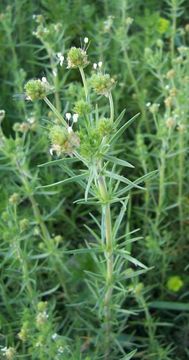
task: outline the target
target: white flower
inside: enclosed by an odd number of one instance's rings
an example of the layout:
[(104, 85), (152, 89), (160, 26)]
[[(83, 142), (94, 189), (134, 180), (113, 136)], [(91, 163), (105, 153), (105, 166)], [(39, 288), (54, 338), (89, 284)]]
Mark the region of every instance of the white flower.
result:
[(4, 347), (0, 350), (5, 353), (7, 353), (5, 352), (9, 349), (6, 347)]
[(43, 83), (47, 83), (47, 78), (46, 77), (42, 77), (42, 79), (41, 79)]
[(147, 104), (146, 102), (146, 107), (150, 107), (151, 105), (151, 103), (149, 101)]
[(69, 121), (71, 118), (71, 113), (66, 113), (65, 115), (67, 120)]
[(101, 68), (103, 64), (101, 60), (99, 63), (98, 61), (98, 67)]
[(64, 351), (64, 349), (61, 345), (58, 349), (58, 353), (63, 353)]
[(87, 44), (89, 40), (88, 37), (85, 37), (84, 39), (84, 43)]
[(60, 66), (62, 66), (64, 61), (64, 57), (62, 53), (60, 51), (58, 54), (57, 52), (57, 57), (59, 61)]
[(51, 338), (53, 339), (51, 340), (56, 340), (58, 336), (58, 334), (56, 333), (54, 333)]
[(75, 124), (78, 120), (79, 115), (76, 113), (74, 114), (73, 115), (73, 121)]
[(94, 63), (93, 66), (93, 67), (96, 71), (97, 68), (97, 65), (98, 64)]

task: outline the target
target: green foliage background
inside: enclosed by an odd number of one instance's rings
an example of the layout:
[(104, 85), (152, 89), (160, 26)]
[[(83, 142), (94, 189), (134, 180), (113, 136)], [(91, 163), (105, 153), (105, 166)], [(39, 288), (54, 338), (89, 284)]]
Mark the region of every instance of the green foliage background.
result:
[[(101, 359), (100, 346), (96, 347), (96, 338), (103, 343), (103, 339), (98, 334), (98, 323), (89, 306), (84, 307), (86, 299), (90, 298), (89, 291), (85, 283), (86, 272), (96, 272), (96, 261), (87, 253), (72, 253), (73, 249), (85, 248), (85, 241), (93, 241), (92, 233), (88, 233), (88, 227), (95, 231), (96, 226), (90, 212), (99, 219), (99, 214), (92, 206), (73, 202), (83, 197), (83, 191), (77, 183), (48, 189), (39, 187), (67, 178), (73, 166), (72, 160), (68, 161), (66, 173), (61, 165), (39, 168), (38, 165), (51, 160), (48, 135), (45, 128), (52, 115), (41, 102), (32, 104), (16, 96), (24, 93), (24, 85), (28, 79), (46, 76), (52, 82), (52, 65), (49, 54), (39, 38), (34, 35), (37, 25), (33, 15), (43, 15), (50, 34), (47, 42), (53, 53), (62, 52), (65, 57), (70, 46), (80, 46), (82, 39), (87, 36), (91, 41), (88, 51), (91, 63), (102, 61), (105, 68), (117, 81), (113, 94), (116, 116), (126, 107), (126, 120), (140, 111), (140, 116), (116, 145), (116, 149), (123, 160), (127, 160), (135, 166), (134, 170), (126, 169), (123, 174), (132, 180), (154, 170), (158, 170), (157, 175), (144, 184), (146, 191), (135, 189), (131, 191), (125, 220), (120, 229), (128, 234), (137, 229), (138, 241), (127, 244), (127, 250), (150, 269), (146, 272), (127, 281), (125, 297), (125, 325), (120, 331), (118, 340), (121, 344), (119, 350), (112, 349), (111, 359), (130, 359), (123, 356), (123, 349), (128, 353), (138, 348), (132, 359), (165, 360), (171, 359), (184, 360), (189, 356), (188, 253), (188, 216), (189, 204), (188, 181), (188, 147), (189, 33), (189, 5), (187, 1), (127, 0), (96, 1), (76, 0), (6, 1), (0, 2), (0, 109), (5, 109), (6, 115), (2, 123), (0, 169), (0, 208), (1, 212), (0, 227), (1, 258), (0, 271), (0, 342), (2, 347), (11, 347), (17, 350), (9, 359)], [(69, 72), (65, 65), (58, 68), (58, 82), (56, 86), (62, 112), (73, 111), (75, 104), (83, 94), (80, 78), (77, 71)], [(34, 117), (34, 131), (15, 133), (13, 124), (26, 122)], [(36, 317), (43, 312), (38, 308), (41, 301), (47, 302), (48, 316), (47, 322), (36, 325)], [(61, 23), (61, 30), (56, 34), (51, 25)], [(21, 341), (18, 335), (22, 329), (28, 341)], [(18, 203), (10, 197), (15, 193), (20, 193)], [(101, 106), (105, 114), (107, 110), (106, 102), (101, 99)], [(171, 96), (172, 106), (166, 106), (166, 99)], [(57, 342), (51, 340), (54, 333), (59, 333)], [(114, 218), (118, 213), (118, 205), (114, 210)], [(128, 19), (133, 18), (133, 23), (128, 26)], [(61, 346), (65, 352), (57, 355)], [(52, 96), (52, 100), (57, 106), (57, 99)], [(6, 143), (2, 143), (2, 136), (6, 137)], [(135, 268), (128, 262), (128, 269)], [(173, 76), (168, 72), (173, 69)], [(173, 119), (172, 125), (167, 121)], [(45, 228), (41, 224), (44, 220)], [(66, 287), (69, 297), (65, 293)]]

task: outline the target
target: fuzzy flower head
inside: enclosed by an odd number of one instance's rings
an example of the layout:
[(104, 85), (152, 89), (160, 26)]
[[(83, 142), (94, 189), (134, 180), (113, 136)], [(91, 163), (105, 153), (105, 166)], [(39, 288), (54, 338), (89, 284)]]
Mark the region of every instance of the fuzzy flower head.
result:
[(31, 80), (30, 80), (26, 83), (25, 88), (26, 95), (28, 100), (35, 101), (35, 100), (44, 99), (52, 90), (52, 88), (48, 82), (45, 77), (41, 79)]
[(65, 154), (72, 156), (74, 151), (78, 146), (79, 148), (80, 141), (78, 135), (73, 131), (71, 126), (65, 127), (60, 126), (58, 125), (54, 125), (50, 130), (49, 136), (52, 146), (50, 150), (51, 156), (54, 153), (58, 156)]
[(68, 68), (83, 68), (87, 66), (89, 62), (88, 63), (87, 55), (86, 51), (80, 48), (73, 47), (69, 50), (68, 54), (67, 59)]
[(76, 113), (80, 116), (84, 116), (90, 113), (91, 109), (91, 106), (84, 100), (78, 100), (75, 104), (74, 109), (75, 113)]
[(94, 91), (99, 95), (103, 95), (108, 96), (108, 95), (112, 89), (115, 83), (115, 80), (112, 78), (111, 78), (109, 74), (106, 74), (98, 73), (93, 75), (91, 79), (91, 85)]

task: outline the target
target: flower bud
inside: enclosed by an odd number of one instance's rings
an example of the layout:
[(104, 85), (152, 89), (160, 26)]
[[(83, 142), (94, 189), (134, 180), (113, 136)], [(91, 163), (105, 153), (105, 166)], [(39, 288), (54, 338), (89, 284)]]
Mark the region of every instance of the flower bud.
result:
[(23, 232), (28, 229), (29, 225), (29, 220), (25, 218), (21, 220), (20, 220), (19, 224), (20, 228), (20, 231)]
[(16, 205), (20, 202), (20, 195), (18, 193), (14, 193), (10, 196), (9, 201), (10, 203)]

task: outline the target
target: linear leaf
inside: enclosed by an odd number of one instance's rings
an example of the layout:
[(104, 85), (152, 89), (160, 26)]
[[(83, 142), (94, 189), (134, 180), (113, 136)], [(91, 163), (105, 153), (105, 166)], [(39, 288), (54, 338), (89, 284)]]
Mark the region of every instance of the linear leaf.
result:
[(127, 122), (114, 134), (110, 140), (111, 143), (114, 143), (122, 134), (132, 123), (139, 115), (139, 113), (138, 113), (135, 115)]
[(105, 155), (104, 158), (109, 161), (122, 166), (127, 167), (134, 168), (134, 166), (128, 162), (126, 161), (113, 156), (107, 155)]
[(138, 186), (136, 182), (133, 182), (123, 176), (119, 175), (109, 171), (107, 171), (106, 170), (105, 175), (108, 175), (109, 177), (119, 181), (127, 184), (133, 186), (131, 187), (136, 187), (136, 188), (144, 190), (144, 188), (139, 186)]
[(84, 174), (76, 175), (70, 178), (62, 180), (58, 182), (52, 184), (41, 186), (43, 188), (47, 188), (62, 184), (67, 184), (73, 182), (79, 182), (79, 180), (86, 178), (87, 174), (85, 172)]

